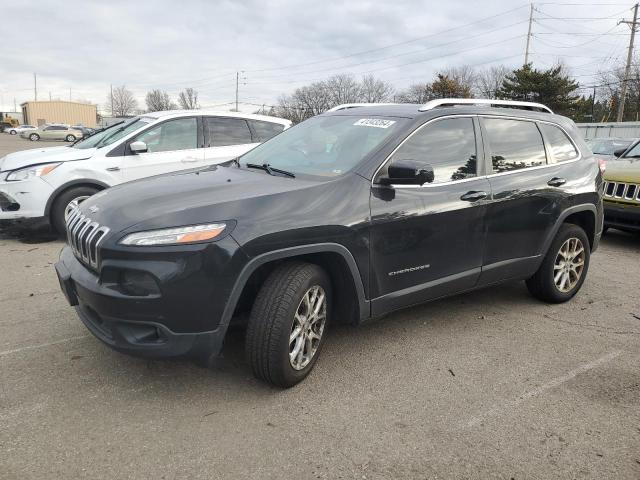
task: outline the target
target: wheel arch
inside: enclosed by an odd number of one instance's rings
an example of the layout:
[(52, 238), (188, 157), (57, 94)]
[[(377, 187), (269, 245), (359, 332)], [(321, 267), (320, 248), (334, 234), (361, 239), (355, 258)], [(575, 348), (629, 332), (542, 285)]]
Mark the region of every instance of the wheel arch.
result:
[(46, 218), (50, 218), (52, 206), (57, 198), (66, 191), (72, 188), (83, 186), (95, 188), (99, 190), (103, 190), (110, 187), (106, 183), (93, 179), (76, 179), (60, 186), (54, 190), (47, 201), (44, 214)]
[(221, 324), (227, 326), (234, 315), (249, 308), (258, 290), (266, 278), (276, 266), (286, 261), (297, 260), (316, 264), (325, 269), (330, 277), (333, 289), (333, 294), (334, 313), (345, 322), (357, 323), (369, 317), (370, 313), (369, 301), (365, 297), (364, 289), (361, 276), (354, 258), (349, 250), (342, 245), (333, 243), (323, 243), (287, 248), (265, 253), (251, 259), (241, 272), (234, 285), (223, 313)]
[(589, 240), (592, 251), (596, 243), (597, 216), (598, 212), (596, 206), (592, 204), (579, 204), (571, 207), (562, 212), (558, 218), (552, 230), (545, 241), (542, 252), (543, 256), (548, 250), (560, 227), (565, 223), (573, 223), (583, 228)]

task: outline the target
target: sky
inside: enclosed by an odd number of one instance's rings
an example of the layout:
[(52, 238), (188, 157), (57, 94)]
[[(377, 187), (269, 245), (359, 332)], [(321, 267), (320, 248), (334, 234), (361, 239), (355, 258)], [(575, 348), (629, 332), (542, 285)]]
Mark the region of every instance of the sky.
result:
[[(240, 72), (239, 92), (240, 110), (255, 111), (259, 106), (276, 104), (279, 95), (291, 93), (297, 88), (337, 73), (348, 73), (357, 78), (369, 73), (388, 81), (400, 90), (412, 83), (432, 80), (438, 70), (466, 64), (480, 70), (498, 64), (517, 69), (524, 61), (530, 4), (504, 0), (468, 1), (398, 0), (390, 1), (354, 0), (192, 0), (84, 1), (80, 3), (43, 0), (0, 0), (0, 21), (2, 36), (0, 51), (0, 111), (11, 111), (14, 105), (34, 99), (34, 72), (37, 76), (38, 100), (56, 99), (94, 102), (104, 112), (110, 86), (127, 85), (143, 108), (146, 91), (156, 88), (167, 91), (174, 101), (185, 87), (197, 89), (201, 106), (230, 109), (235, 98), (236, 72)], [(626, 58), (630, 28), (618, 20), (633, 17), (632, 3), (597, 1), (585, 3), (570, 1), (535, 3), (530, 51), (534, 68), (547, 68), (562, 60), (586, 92), (597, 80), (599, 72), (618, 67)]]

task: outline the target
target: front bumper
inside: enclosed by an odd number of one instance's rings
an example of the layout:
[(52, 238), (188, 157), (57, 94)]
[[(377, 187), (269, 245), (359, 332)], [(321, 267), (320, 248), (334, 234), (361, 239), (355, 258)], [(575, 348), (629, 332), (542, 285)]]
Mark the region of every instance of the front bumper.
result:
[(619, 203), (615, 203), (604, 201), (604, 210), (605, 214), (604, 219), (604, 223), (605, 227), (618, 228), (637, 231), (640, 231), (640, 205)]
[[(36, 177), (25, 181), (10, 182), (0, 181), (0, 220), (22, 220), (31, 218), (44, 217), (47, 202), (54, 191), (54, 188), (40, 177)], [(2, 178), (7, 174), (3, 173)]]
[[(143, 357), (156, 358), (187, 356), (207, 360), (219, 356), (228, 324), (211, 316), (216, 313), (207, 307), (207, 303), (212, 298), (201, 295), (197, 286), (201, 279), (196, 276), (190, 279), (194, 283), (188, 298), (177, 299), (174, 286), (162, 284), (158, 294), (146, 296), (133, 296), (122, 293), (106, 282), (102, 282), (98, 275), (83, 265), (73, 254), (69, 247), (65, 247), (61, 253), (59, 262), (55, 266), (61, 288), (71, 306), (75, 307), (78, 315), (89, 331), (105, 344), (117, 351)], [(207, 318), (209, 329), (202, 329), (206, 325), (200, 324), (201, 329), (188, 322), (200, 316)], [(128, 263), (142, 270), (144, 262), (133, 260)], [(169, 275), (175, 278), (183, 266), (178, 261), (177, 270)], [(103, 269), (109, 269), (109, 261), (103, 261)], [(151, 267), (160, 262), (150, 262)]]

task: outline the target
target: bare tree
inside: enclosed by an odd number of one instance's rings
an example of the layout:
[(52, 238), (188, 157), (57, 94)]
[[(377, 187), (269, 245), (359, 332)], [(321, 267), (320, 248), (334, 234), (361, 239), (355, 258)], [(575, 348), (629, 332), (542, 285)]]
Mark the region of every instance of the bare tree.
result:
[(110, 92), (107, 98), (107, 108), (113, 117), (125, 117), (133, 114), (137, 106), (137, 102), (131, 91), (127, 90), (125, 85), (122, 85), (113, 89), (112, 93)]
[(167, 92), (157, 89), (155, 89), (148, 92), (146, 96), (145, 101), (148, 111), (151, 112), (171, 110), (176, 108), (176, 106), (171, 100)]
[(362, 102), (370, 103), (385, 102), (390, 100), (394, 92), (394, 87), (389, 83), (379, 79), (376, 79), (373, 75), (363, 76), (361, 83), (361, 88), (360, 97)]
[(502, 64), (497, 66), (492, 66), (489, 68), (478, 73), (475, 89), (480, 97), (485, 98), (498, 98), (499, 91), (502, 88), (505, 77), (512, 72)]
[(192, 88), (187, 88), (180, 92), (178, 100), (181, 108), (187, 110), (194, 110), (199, 108), (198, 99), (198, 92)]
[(430, 99), (434, 98), (432, 89), (430, 83), (416, 83), (411, 85), (405, 90), (399, 93), (396, 98), (400, 103), (415, 103), (420, 104), (425, 103)]
[(473, 96), (473, 92), (477, 81), (477, 74), (473, 67), (466, 65), (455, 67), (451, 67), (439, 72), (438, 78), (441, 76), (449, 79), (456, 85), (459, 90), (459, 93), (464, 93), (468, 92), (469, 96)]
[(361, 86), (351, 75), (345, 74), (339, 74), (331, 77), (324, 82), (324, 86), (331, 102), (333, 106), (348, 103), (356, 103), (360, 101), (361, 97)]

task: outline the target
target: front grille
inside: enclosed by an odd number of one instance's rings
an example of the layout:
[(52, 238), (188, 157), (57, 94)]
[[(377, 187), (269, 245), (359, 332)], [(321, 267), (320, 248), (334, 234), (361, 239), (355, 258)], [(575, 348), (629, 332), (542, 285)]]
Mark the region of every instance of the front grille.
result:
[(99, 245), (109, 231), (109, 228), (100, 225), (81, 213), (79, 208), (75, 208), (69, 215), (66, 221), (67, 239), (69, 245), (77, 258), (85, 264), (97, 270), (100, 264)]
[(640, 185), (631, 183), (606, 181), (604, 185), (604, 197), (606, 198), (627, 200), (640, 202)]

